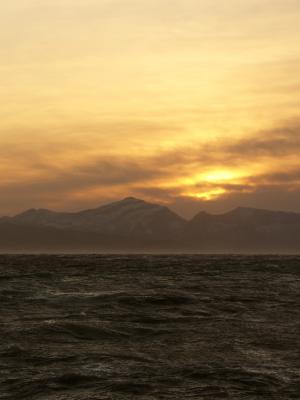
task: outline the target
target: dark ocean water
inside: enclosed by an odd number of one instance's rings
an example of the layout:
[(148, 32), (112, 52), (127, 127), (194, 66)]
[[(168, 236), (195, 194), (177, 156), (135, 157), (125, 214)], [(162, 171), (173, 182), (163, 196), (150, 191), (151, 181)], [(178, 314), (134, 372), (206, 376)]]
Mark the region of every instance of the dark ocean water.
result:
[(299, 305), (300, 283), (300, 257), (249, 256), (0, 256), (0, 399), (87, 400), (120, 399), (204, 399), (283, 400), (300, 399), (300, 314)]

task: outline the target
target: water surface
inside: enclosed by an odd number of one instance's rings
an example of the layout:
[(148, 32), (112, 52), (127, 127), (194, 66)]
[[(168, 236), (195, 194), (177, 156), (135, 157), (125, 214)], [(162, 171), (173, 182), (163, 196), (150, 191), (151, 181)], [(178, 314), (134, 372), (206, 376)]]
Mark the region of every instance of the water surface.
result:
[(244, 399), (273, 399), (288, 400), (300, 398), (299, 327), (300, 257), (252, 256), (90, 256), (0, 256), (0, 399), (82, 400), (173, 399)]

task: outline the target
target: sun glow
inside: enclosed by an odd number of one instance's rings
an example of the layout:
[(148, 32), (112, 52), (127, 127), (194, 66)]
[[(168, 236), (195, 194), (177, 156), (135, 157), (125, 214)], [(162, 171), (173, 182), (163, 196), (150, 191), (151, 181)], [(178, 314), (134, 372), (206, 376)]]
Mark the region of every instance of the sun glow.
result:
[(205, 173), (200, 174), (190, 177), (184, 179), (180, 182), (185, 186), (189, 186), (189, 190), (185, 191), (184, 195), (201, 200), (208, 201), (216, 199), (227, 193), (229, 191), (222, 185), (229, 184), (242, 184), (245, 179), (247, 178), (247, 174), (242, 171), (233, 171), (220, 169), (216, 169)]
[(213, 171), (203, 176), (203, 179), (207, 182), (217, 182), (228, 181), (233, 180), (240, 177), (240, 174), (236, 172), (227, 170), (216, 170), (218, 171)]
[(204, 183), (221, 183), (230, 181), (236, 183), (241, 183), (239, 182), (248, 175), (242, 171), (234, 171), (218, 169), (219, 170), (213, 170), (204, 173), (198, 174), (181, 179), (180, 183), (187, 186), (192, 185)]
[(226, 193), (226, 190), (222, 188), (217, 188), (208, 191), (196, 193), (186, 193), (187, 196), (190, 197), (203, 200), (208, 201), (212, 200)]

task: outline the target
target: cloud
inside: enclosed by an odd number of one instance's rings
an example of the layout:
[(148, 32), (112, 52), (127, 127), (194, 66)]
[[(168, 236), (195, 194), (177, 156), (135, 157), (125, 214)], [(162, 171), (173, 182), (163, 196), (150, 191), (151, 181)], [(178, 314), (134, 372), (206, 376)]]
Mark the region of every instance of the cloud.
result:
[[(295, 122), (284, 127), (257, 133), (251, 137), (235, 140), (221, 139), (208, 143), (191, 146), (177, 147), (167, 151), (161, 150), (157, 153), (141, 154), (136, 153), (126, 156), (91, 153), (84, 146), (81, 153), (72, 147), (70, 152), (65, 145), (58, 148), (53, 146), (40, 152), (27, 148), (27, 152), (22, 146), (13, 148), (6, 152), (2, 150), (2, 164), (8, 162), (13, 170), (12, 158), (16, 161), (15, 167), (19, 174), (15, 174), (11, 180), (2, 179), (0, 186), (1, 194), (0, 209), (10, 213), (34, 206), (39, 207), (55, 206), (60, 209), (72, 209), (82, 206), (95, 206), (105, 201), (116, 199), (122, 196), (133, 195), (154, 201), (170, 204), (174, 206), (181, 204), (184, 213), (184, 204), (186, 204), (186, 214), (189, 214), (191, 203), (210, 208), (222, 209), (222, 205), (246, 203), (247, 198), (252, 205), (264, 203), (267, 209), (275, 204), (272, 198), (274, 194), (283, 201), (282, 208), (292, 206), (300, 209), (292, 199), (297, 198), (300, 185), (300, 162), (297, 157), (300, 150), (300, 125)], [(201, 174), (221, 170), (243, 171), (239, 177), (226, 180), (206, 181)], [(217, 193), (217, 196), (208, 196), (201, 199), (201, 193)], [(198, 199), (189, 199), (191, 193), (200, 194)]]
[(225, 146), (225, 153), (240, 155), (244, 158), (261, 157), (272, 157), (283, 156), (293, 154), (300, 148), (300, 126), (294, 126), (285, 128), (266, 131), (261, 132), (258, 137), (245, 139), (231, 145)]

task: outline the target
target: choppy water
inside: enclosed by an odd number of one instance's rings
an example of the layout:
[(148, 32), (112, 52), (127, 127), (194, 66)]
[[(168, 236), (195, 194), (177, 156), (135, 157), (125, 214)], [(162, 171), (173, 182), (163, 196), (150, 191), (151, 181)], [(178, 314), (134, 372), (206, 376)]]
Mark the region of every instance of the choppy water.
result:
[(283, 400), (300, 399), (300, 326), (299, 321), (300, 257), (177, 256), (0, 256), (0, 399), (90, 400), (111, 399), (213, 399), (278, 399)]

